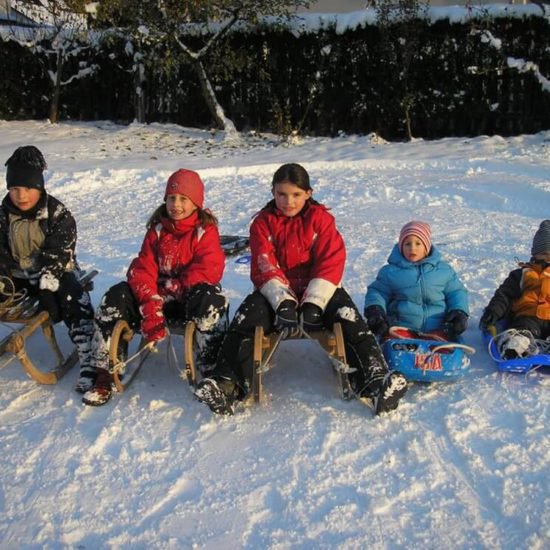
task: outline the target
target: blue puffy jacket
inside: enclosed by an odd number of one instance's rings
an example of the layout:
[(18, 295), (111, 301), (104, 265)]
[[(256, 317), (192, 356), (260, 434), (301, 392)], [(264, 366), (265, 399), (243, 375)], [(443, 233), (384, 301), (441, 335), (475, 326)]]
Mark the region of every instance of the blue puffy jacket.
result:
[(442, 329), (446, 312), (453, 310), (460, 310), (467, 314), (469, 313), (467, 291), (450, 265), (444, 261), (436, 247), (432, 246), (430, 255), (418, 262), (413, 263), (405, 259), (396, 244), (388, 259), (388, 263), (379, 272), (375, 281), (368, 287), (365, 299), (365, 308), (372, 305), (378, 305), (385, 311), (391, 326), (402, 326), (421, 332)]

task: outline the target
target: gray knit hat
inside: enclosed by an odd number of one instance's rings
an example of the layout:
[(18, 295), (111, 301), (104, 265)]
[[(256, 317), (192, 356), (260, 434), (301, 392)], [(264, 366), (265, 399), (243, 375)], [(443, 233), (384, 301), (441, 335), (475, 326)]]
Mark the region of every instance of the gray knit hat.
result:
[(533, 239), (531, 254), (533, 257), (537, 254), (546, 253), (550, 253), (550, 219), (542, 221)]

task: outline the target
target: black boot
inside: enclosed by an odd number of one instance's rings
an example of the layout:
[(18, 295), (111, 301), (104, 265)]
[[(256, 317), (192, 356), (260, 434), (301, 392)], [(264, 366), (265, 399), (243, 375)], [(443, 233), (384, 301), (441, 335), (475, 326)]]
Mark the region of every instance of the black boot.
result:
[(378, 394), (374, 396), (375, 414), (378, 415), (391, 411), (397, 408), (399, 401), (405, 394), (407, 390), (407, 380), (400, 372), (391, 371), (385, 376)]
[(109, 401), (112, 395), (113, 389), (113, 378), (111, 373), (105, 369), (97, 369), (97, 375), (93, 387), (85, 393), (82, 399), (84, 404), (92, 406), (99, 406), (103, 405)]
[(206, 404), (214, 413), (222, 415), (234, 415), (233, 405), (235, 398), (236, 388), (236, 384), (230, 380), (225, 378), (204, 378), (198, 383), (197, 388), (194, 393), (195, 397), (201, 402)]

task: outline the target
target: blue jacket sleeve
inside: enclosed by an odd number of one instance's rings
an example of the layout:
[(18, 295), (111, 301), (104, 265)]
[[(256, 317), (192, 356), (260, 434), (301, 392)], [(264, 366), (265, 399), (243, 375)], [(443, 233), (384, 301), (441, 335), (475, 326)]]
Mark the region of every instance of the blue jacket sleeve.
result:
[(449, 269), (452, 274), (445, 288), (446, 309), (447, 311), (454, 310), (460, 310), (469, 315), (468, 294), (467, 290), (456, 274), (453, 269), (449, 265)]
[(380, 306), (386, 313), (387, 309), (387, 304), (392, 294), (392, 289), (390, 279), (387, 268), (383, 267), (379, 272), (374, 282), (369, 285), (365, 296), (364, 307), (365, 309), (370, 306), (375, 305)]

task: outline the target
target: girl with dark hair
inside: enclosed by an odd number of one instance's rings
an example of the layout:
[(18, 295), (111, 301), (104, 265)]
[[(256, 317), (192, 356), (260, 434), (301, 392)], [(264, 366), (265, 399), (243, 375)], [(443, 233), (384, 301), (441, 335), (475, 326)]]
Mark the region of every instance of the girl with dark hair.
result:
[(133, 260), (127, 272), (127, 280), (110, 288), (102, 299), (96, 315), (96, 330), (93, 347), (97, 375), (93, 387), (82, 397), (85, 404), (96, 406), (105, 404), (112, 396), (112, 375), (109, 363), (109, 351), (112, 333), (118, 320), (126, 320), (132, 329), (139, 330), (148, 342), (159, 342), (166, 336), (166, 319), (184, 323), (191, 320), (196, 324), (197, 365), (203, 373), (214, 365), (227, 323), (227, 300), (222, 293), (220, 284), (225, 266), (225, 256), (221, 247), (216, 218), (204, 207), (204, 185), (198, 173), (190, 170), (181, 169), (171, 175), (167, 183), (163, 204), (157, 208), (147, 223), (147, 231), (138, 257)]
[(349, 295), (341, 286), (346, 254), (343, 240), (335, 225), (335, 220), (326, 207), (313, 200), (308, 172), (300, 165), (292, 163), (281, 166), (274, 174), (272, 184), (273, 198), (256, 216), (250, 228), (251, 276), (255, 289), (243, 302), (236, 313), (221, 348), (216, 367), (209, 376), (200, 382), (194, 395), (218, 414), (233, 414), (233, 403), (244, 398), (249, 391), (252, 366), (254, 332), (256, 326), (262, 326), (265, 333), (286, 329), (292, 330), (300, 325), (306, 332), (332, 327), (335, 322), (341, 323), (350, 367), (357, 369), (350, 375), (350, 382), (357, 396), (373, 397), (376, 414), (394, 409), (406, 391), (406, 381), (401, 374), (390, 372), (376, 341)]
[(94, 332), (93, 311), (89, 294), (82, 287), (75, 272), (78, 268), (75, 253), (77, 231), (75, 219), (63, 204), (45, 191), (43, 172), (47, 167), (43, 154), (36, 146), (20, 146), (5, 163), (8, 194), (4, 197), (0, 211), (0, 269), (11, 278), (17, 291), (25, 289), (31, 296), (36, 296), (42, 309), (48, 312), (53, 323), (63, 320), (68, 328), (69, 337), (77, 348), (80, 366), (80, 375), (75, 389), (81, 392), (89, 386), (94, 370), (91, 364), (91, 340)]

